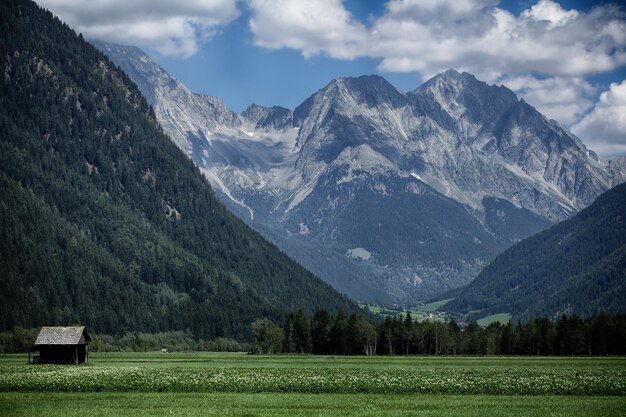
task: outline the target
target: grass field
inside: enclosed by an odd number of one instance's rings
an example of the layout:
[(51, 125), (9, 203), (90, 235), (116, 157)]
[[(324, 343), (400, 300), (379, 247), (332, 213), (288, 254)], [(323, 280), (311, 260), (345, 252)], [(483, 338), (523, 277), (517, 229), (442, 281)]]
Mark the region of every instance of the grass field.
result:
[(485, 327), (492, 323), (499, 322), (502, 324), (506, 324), (511, 320), (512, 316), (511, 314), (505, 313), (499, 313), (501, 314), (496, 314), (485, 317), (476, 321), (481, 326)]
[(623, 416), (626, 408), (622, 397), (588, 397), (460, 396), (418, 395), (274, 394), (190, 393), (81, 393), (77, 394), (55, 393), (0, 393), (0, 416), (100, 417), (119, 416), (284, 416), (292, 417), (319, 416), (458, 416), (480, 417), (499, 416), (505, 417), (588, 416)]
[(251, 356), (243, 354), (187, 353), (160, 353), (131, 353), (93, 354), (90, 365), (72, 366), (26, 365), (26, 355), (0, 355), (0, 416), (22, 416), (205, 415), (243, 416), (272, 415), (306, 416), (310, 415), (349, 416), (355, 415), (426, 416), (462, 415), (499, 416), (593, 415), (626, 416), (626, 358), (447, 357), (373, 357)]
[[(359, 303), (360, 307), (369, 310), (371, 313), (385, 316), (395, 317), (406, 316), (407, 311), (411, 313), (411, 317), (419, 321), (423, 321), (427, 320), (445, 322), (445, 318), (435, 313), (441, 310), (449, 302), (454, 298), (450, 298), (433, 302), (416, 307), (412, 309), (406, 309), (381, 306), (373, 304)], [(508, 313), (501, 313), (484, 317), (476, 321), (480, 326), (485, 327), (493, 323), (498, 322), (505, 324), (512, 320), (512, 315)]]
[(447, 303), (453, 299), (451, 297), (450, 299), (446, 299), (426, 304), (420, 308), (421, 311), (430, 312), (434, 312)]
[(410, 312), (413, 320), (426, 321), (426, 320), (444, 322), (445, 319), (434, 314), (438, 306), (443, 305), (451, 299), (428, 304), (411, 309), (395, 308), (363, 303), (359, 304), (361, 308), (369, 310), (371, 313), (384, 316), (395, 317), (406, 317), (406, 313)]

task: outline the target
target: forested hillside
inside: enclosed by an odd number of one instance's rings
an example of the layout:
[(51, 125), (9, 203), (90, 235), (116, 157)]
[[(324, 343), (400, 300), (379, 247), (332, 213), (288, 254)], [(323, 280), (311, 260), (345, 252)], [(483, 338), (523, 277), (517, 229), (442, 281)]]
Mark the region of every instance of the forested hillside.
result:
[(512, 313), (515, 318), (523, 319), (545, 315), (555, 317), (562, 313), (588, 315), (604, 313), (622, 313), (626, 311), (626, 184), (622, 184), (601, 195), (594, 203), (572, 218), (515, 245), (501, 254), (466, 287), (455, 294), (456, 298), (444, 307), (448, 311), (468, 313), (470, 318), (497, 313)]
[(248, 337), (250, 323), (260, 317), (283, 320), (287, 311), (302, 307), (309, 312), (320, 306), (352, 309), (354, 305), (275, 248), (224, 209), (194, 164), (173, 144), (158, 126), (153, 112), (130, 79), (97, 50), (52, 15), (27, 0), (5, 0), (0, 7), (0, 159), (0, 331), (14, 327), (81, 323), (98, 333), (117, 334), (130, 330), (151, 332), (189, 329), (197, 338)]

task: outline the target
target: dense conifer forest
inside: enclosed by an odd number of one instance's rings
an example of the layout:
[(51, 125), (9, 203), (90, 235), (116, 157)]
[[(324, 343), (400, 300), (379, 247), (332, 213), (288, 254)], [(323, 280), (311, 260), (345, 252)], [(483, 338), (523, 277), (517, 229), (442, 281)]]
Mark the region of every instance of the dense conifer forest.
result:
[[(176, 331), (153, 333), (132, 331), (117, 335), (94, 334), (90, 349), (97, 352), (139, 352), (167, 350), (172, 351), (196, 351), (247, 352), (259, 354), (368, 355), (525, 355), (544, 356), (559, 355), (596, 356), (626, 354), (626, 315), (595, 315), (585, 318), (563, 315), (557, 319), (533, 318), (523, 322), (502, 324), (498, 322), (482, 327), (475, 321), (467, 323), (413, 320), (410, 314), (373, 320), (358, 313), (347, 314), (341, 309), (334, 315), (321, 308), (311, 316), (300, 310), (290, 313), (282, 326), (264, 318), (254, 321), (250, 327), (254, 338), (248, 343), (225, 338), (212, 340), (198, 339), (189, 331)], [(0, 353), (25, 353), (31, 348), (40, 329), (16, 327), (9, 331), (0, 332)]]
[(187, 331), (196, 338), (211, 339), (224, 336), (242, 339), (250, 338), (250, 323), (261, 317), (281, 322), (293, 308), (312, 311), (319, 307), (353, 309), (357, 307), (268, 243), (225, 209), (193, 163), (174, 145), (157, 124), (153, 112), (130, 79), (96, 49), (59, 20), (29, 0), (5, 0), (0, 5), (0, 229), (0, 331), (25, 326), (85, 324), (95, 333), (116, 335), (131, 331), (152, 332)]
[(518, 243), (501, 254), (482, 271), (475, 280), (463, 288), (455, 290), (442, 298), (455, 298), (443, 307), (446, 311), (465, 314), (471, 319), (499, 313), (511, 313), (515, 319), (527, 319), (540, 316), (557, 317), (562, 314), (586, 316), (604, 313), (626, 313), (626, 184), (622, 184), (604, 193), (591, 205), (573, 217)]
[(412, 319), (410, 314), (400, 317), (386, 317), (383, 321), (375, 322), (355, 313), (347, 315), (341, 310), (334, 316), (322, 308), (309, 318), (302, 310), (291, 313), (282, 328), (265, 320), (259, 320), (252, 325), (256, 339), (252, 350), (259, 353), (308, 353), (328, 355), (619, 355), (626, 354), (626, 315), (596, 315), (585, 318), (563, 315), (555, 321), (545, 318), (532, 318), (525, 322), (501, 324), (497, 322), (485, 327), (479, 326), (475, 320), (461, 327), (457, 322), (417, 321)]

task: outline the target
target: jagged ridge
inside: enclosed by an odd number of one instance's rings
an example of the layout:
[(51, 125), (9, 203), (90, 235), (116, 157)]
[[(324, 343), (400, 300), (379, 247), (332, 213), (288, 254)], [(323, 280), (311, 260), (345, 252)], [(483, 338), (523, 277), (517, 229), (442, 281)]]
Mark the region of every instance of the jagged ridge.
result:
[[(252, 106), (231, 122), (219, 124), (216, 130), (196, 128), (171, 133), (188, 138), (187, 151), (231, 209), (297, 259), (340, 290), (363, 300), (413, 302), (467, 282), (490, 260), (509, 245), (577, 212), (625, 177), (618, 163), (604, 164), (576, 138), (546, 118), (504, 86), (489, 86), (471, 75), (450, 70), (403, 94), (379, 75), (335, 79), (292, 111), (283, 108)], [(157, 115), (167, 130), (172, 128), (165, 109), (184, 109), (184, 100), (156, 100)], [(112, 59), (122, 65), (150, 59), (134, 50), (124, 48), (109, 52)], [(451, 233), (446, 223), (459, 223), (460, 234)], [(389, 209), (403, 207), (391, 220)], [(426, 231), (423, 239), (414, 235)]]

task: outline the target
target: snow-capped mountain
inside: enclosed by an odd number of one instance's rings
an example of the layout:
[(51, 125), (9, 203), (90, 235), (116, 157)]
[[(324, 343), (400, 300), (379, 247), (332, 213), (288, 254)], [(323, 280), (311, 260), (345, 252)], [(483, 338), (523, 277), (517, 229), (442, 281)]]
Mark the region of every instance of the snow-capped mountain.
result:
[(249, 223), (293, 257), (341, 291), (357, 299), (382, 302), (415, 302), (468, 282), (483, 266), (508, 246), (589, 205), (598, 195), (624, 179), (624, 164), (602, 162), (576, 138), (546, 118), (504, 86), (490, 86), (469, 75), (451, 70), (436, 76), (412, 92), (400, 92), (379, 75), (335, 79), (293, 110), (253, 105), (237, 116), (218, 99), (194, 94), (136, 48), (98, 43), (98, 47), (127, 72), (148, 98), (166, 132), (195, 161), (225, 203)]

